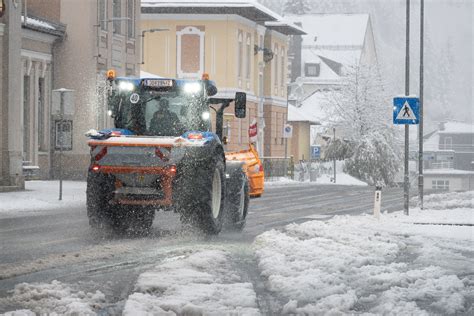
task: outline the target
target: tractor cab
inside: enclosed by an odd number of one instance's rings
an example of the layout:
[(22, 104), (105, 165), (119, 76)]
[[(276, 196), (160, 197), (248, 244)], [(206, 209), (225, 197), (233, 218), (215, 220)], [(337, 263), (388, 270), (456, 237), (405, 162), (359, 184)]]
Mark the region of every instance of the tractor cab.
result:
[[(222, 140), (222, 117), (224, 109), (235, 99), (237, 117), (245, 117), (245, 93), (237, 93), (234, 99), (210, 98), (218, 93), (214, 82), (209, 80), (207, 76), (200, 80), (195, 80), (160, 78), (134, 78), (120, 77), (116, 78), (114, 73), (108, 74), (109, 88), (108, 102), (109, 106), (109, 113), (114, 119), (114, 124), (116, 128), (130, 131), (133, 135), (144, 136), (180, 136), (189, 131), (207, 132), (212, 130), (211, 123), (211, 110), (216, 110), (216, 126), (214, 130)], [(210, 107), (220, 105), (220, 107)]]

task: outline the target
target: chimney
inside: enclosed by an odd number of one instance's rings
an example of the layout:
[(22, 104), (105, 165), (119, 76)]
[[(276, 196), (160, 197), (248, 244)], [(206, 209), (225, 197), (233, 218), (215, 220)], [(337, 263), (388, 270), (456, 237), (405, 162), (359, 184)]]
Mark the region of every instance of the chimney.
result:
[(438, 130), (440, 131), (444, 131), (445, 129), (445, 122), (439, 122), (438, 126)]

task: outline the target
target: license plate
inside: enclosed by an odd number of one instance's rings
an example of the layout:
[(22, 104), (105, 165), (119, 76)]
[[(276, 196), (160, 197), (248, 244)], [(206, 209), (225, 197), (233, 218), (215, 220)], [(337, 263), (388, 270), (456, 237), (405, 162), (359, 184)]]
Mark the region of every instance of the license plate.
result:
[(144, 83), (145, 86), (150, 87), (157, 88), (168, 87), (172, 87), (173, 85), (173, 80), (169, 79), (146, 79)]

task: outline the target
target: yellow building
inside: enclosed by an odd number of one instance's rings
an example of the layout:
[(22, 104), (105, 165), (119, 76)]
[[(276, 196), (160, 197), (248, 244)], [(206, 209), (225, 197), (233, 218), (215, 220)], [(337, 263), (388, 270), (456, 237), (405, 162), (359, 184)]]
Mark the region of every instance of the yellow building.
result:
[[(205, 72), (216, 82), (220, 95), (234, 95), (237, 90), (247, 92), (247, 117), (243, 119), (235, 119), (231, 114), (225, 117), (225, 125), (229, 139), (228, 150), (235, 150), (247, 148), (249, 143), (248, 128), (253, 120), (257, 120), (259, 133), (257, 147), (261, 156), (284, 156), (283, 126), (287, 119), (287, 63), (288, 35), (305, 33), (296, 26), (285, 22), (283, 18), (266, 8), (252, 1), (172, 1), (142, 0), (142, 9), (141, 24), (143, 44), (143, 53), (142, 70), (151, 73), (166, 77), (189, 78), (199, 79)], [(233, 114), (233, 107), (226, 110)]]

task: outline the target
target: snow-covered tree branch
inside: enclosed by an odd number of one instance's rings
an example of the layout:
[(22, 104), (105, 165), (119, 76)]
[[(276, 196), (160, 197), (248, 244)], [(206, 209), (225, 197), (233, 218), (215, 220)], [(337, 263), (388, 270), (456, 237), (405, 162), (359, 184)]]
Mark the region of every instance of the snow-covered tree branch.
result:
[(343, 85), (327, 94), (326, 102), (322, 105), (327, 115), (327, 121), (337, 127), (340, 134), (347, 138), (351, 145), (353, 154), (346, 162), (346, 168), (348, 173), (372, 184), (379, 182), (392, 185), (396, 173), (400, 167), (400, 160), (399, 143), (397, 139), (397, 132), (392, 123), (392, 111), (391, 98), (385, 95), (381, 79), (376, 68), (357, 65), (346, 67)]

